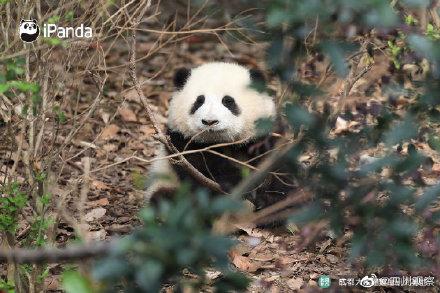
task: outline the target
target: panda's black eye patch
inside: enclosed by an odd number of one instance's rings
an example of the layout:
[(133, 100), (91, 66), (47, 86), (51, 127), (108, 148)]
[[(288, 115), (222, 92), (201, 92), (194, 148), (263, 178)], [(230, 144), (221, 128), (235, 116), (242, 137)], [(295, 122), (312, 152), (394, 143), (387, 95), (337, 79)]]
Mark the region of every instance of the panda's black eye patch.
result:
[(228, 95), (225, 95), (222, 100), (222, 104), (231, 111), (231, 113), (237, 116), (240, 114), (240, 110), (237, 105), (234, 98)]
[(190, 113), (190, 114), (194, 114), (197, 110), (198, 109), (204, 104), (205, 100), (205, 96), (203, 95), (199, 95), (194, 103), (191, 108)]
[(24, 27), (26, 30), (28, 28), (28, 24), (25, 24)]

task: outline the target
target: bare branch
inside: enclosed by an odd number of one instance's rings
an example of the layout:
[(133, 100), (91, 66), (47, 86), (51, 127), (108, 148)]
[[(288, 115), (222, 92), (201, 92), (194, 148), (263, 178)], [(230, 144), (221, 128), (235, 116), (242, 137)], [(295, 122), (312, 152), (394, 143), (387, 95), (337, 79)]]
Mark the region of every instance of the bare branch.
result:
[(7, 250), (2, 249), (0, 252), (0, 263), (57, 263), (85, 259), (93, 257), (102, 256), (108, 254), (115, 243), (113, 242), (98, 242), (85, 245), (74, 245), (63, 248), (53, 248), (31, 249), (26, 249), (18, 248)]

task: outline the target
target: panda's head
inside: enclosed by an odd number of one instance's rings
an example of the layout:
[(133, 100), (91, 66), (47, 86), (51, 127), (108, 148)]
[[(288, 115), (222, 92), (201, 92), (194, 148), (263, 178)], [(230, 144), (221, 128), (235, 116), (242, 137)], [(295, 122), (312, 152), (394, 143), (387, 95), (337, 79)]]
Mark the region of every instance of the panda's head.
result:
[(20, 38), (25, 42), (32, 42), (36, 40), (38, 38), (39, 34), (39, 27), (36, 20), (35, 19), (29, 20), (23, 20), (23, 18), (20, 22), (19, 32), (20, 34)]
[(256, 70), (251, 70), (237, 64), (218, 62), (205, 64), (193, 69), (180, 69), (175, 73), (174, 82), (177, 90), (172, 97), (169, 110), (168, 127), (173, 131), (179, 132), (187, 138), (192, 137), (195, 142), (230, 142), (240, 140), (251, 140), (257, 136), (257, 132), (255, 122), (261, 118), (273, 118), (275, 114), (275, 104), (272, 98), (265, 93), (259, 92), (254, 85), (264, 83), (264, 77), (262, 73)]

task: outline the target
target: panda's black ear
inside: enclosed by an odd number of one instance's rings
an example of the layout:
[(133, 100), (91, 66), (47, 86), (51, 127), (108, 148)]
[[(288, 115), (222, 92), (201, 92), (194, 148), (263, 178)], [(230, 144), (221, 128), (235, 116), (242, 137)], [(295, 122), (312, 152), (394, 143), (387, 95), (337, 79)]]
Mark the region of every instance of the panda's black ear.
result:
[(251, 69), (249, 70), (251, 82), (251, 86), (257, 90), (257, 91), (262, 92), (266, 89), (266, 79), (264, 73), (258, 69)]
[(175, 72), (174, 79), (173, 79), (175, 87), (179, 90), (183, 88), (189, 77), (191, 73), (191, 70), (186, 68), (180, 68)]
[(21, 19), (20, 24), (21, 24), (26, 20), (23, 19)]
[(37, 24), (37, 23), (36, 19), (32, 19), (33, 23)]
[(266, 79), (264, 74), (263, 73), (263, 72), (258, 69), (251, 69), (249, 70), (251, 79), (252, 82), (262, 83), (264, 84), (266, 83)]

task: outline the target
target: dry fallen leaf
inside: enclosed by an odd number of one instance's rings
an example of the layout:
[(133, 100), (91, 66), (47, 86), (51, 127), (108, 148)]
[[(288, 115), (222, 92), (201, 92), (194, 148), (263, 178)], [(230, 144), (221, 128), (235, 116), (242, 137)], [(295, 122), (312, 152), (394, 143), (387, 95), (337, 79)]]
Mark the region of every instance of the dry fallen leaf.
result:
[(106, 140), (114, 138), (119, 131), (120, 129), (117, 125), (113, 124), (109, 124), (111, 125), (106, 126), (102, 132), (100, 137), (102, 138), (100, 139)]
[(127, 101), (132, 101), (140, 103), (141, 101), (139, 95), (136, 90), (137, 89), (131, 89), (123, 94), (124, 99), (129, 100)]
[(233, 250), (230, 252), (230, 256), (233, 264), (239, 269), (243, 271), (249, 272), (253, 272), (257, 271), (260, 267), (259, 263), (253, 262), (248, 258), (243, 256)]
[(274, 259), (274, 254), (270, 254), (266, 253), (267, 254), (262, 253), (264, 254), (258, 254), (251, 257), (251, 259), (258, 261), (266, 262), (270, 261)]
[(92, 187), (99, 190), (108, 190), (109, 188), (104, 182), (97, 180), (93, 180), (91, 184)]
[(101, 207), (96, 207), (98, 208), (93, 209), (86, 214), (85, 217), (85, 221), (89, 222), (93, 221), (102, 217), (106, 214), (106, 209), (105, 209)]
[(121, 117), (123, 121), (128, 122), (135, 122), (137, 121), (137, 117), (136, 115), (131, 109), (127, 108), (120, 108), (118, 111), (118, 112)]
[(103, 198), (93, 201), (87, 203), (87, 206), (91, 208), (93, 208), (101, 206), (105, 206), (109, 204), (109, 200), (106, 198)]
[(440, 163), (434, 163), (431, 169), (432, 172), (438, 174), (440, 174)]
[(112, 152), (117, 150), (118, 148), (119, 147), (115, 144), (105, 144), (104, 146), (103, 144), (103, 149), (107, 152)]
[(343, 132), (348, 130), (349, 124), (347, 121), (342, 118), (338, 116), (336, 120), (335, 127), (335, 134), (339, 134)]
[(128, 225), (123, 225), (115, 223), (106, 229), (108, 230), (108, 231), (116, 233), (126, 234), (132, 231), (133, 227), (134, 226)]
[(213, 280), (218, 278), (223, 274), (219, 271), (206, 269), (208, 270), (205, 271), (206, 275), (205, 273), (206, 278), (210, 279), (208, 280)]
[(140, 130), (144, 135), (148, 136), (152, 136), (151, 135), (155, 134), (156, 131), (155, 130), (152, 126), (148, 125), (142, 125), (140, 126)]
[(110, 119), (110, 115), (109, 113), (102, 110), (100, 110), (99, 113), (104, 123), (108, 123)]
[(44, 278), (44, 288), (49, 291), (56, 291), (61, 290), (60, 281), (59, 275), (50, 275)]
[(320, 247), (319, 248), (319, 253), (322, 253), (330, 246), (332, 239), (329, 239), (324, 242), (316, 246)]
[(329, 262), (333, 264), (338, 262), (338, 259), (335, 255), (329, 254), (326, 255), (327, 260), (331, 261)]
[(104, 229), (101, 229), (97, 231), (90, 231), (86, 232), (85, 237), (86, 241), (100, 241), (105, 240), (106, 232)]
[(290, 289), (295, 290), (299, 290), (304, 283), (303, 279), (301, 278), (292, 278), (286, 282)]

